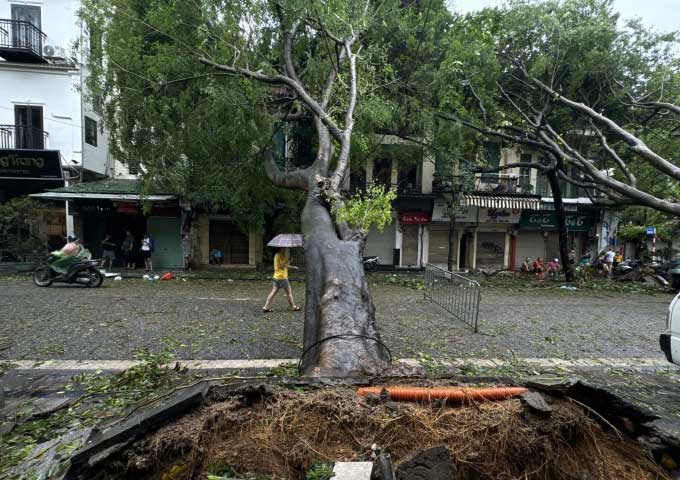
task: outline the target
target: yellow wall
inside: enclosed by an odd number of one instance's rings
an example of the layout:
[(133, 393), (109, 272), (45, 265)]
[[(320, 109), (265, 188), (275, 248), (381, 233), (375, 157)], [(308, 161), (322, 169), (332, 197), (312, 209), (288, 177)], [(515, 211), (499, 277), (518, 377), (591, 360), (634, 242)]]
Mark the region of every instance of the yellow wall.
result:
[(262, 263), (263, 253), (263, 240), (262, 235), (258, 233), (250, 232), (249, 235), (249, 264), (254, 266), (258, 264)]

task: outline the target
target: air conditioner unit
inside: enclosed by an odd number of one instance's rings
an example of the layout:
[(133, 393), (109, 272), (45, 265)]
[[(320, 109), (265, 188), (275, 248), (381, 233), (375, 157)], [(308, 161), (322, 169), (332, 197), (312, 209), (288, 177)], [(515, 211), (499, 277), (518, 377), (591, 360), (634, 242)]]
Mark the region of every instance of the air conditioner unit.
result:
[(43, 55), (46, 57), (65, 58), (66, 53), (64, 48), (59, 46), (45, 45), (43, 48)]

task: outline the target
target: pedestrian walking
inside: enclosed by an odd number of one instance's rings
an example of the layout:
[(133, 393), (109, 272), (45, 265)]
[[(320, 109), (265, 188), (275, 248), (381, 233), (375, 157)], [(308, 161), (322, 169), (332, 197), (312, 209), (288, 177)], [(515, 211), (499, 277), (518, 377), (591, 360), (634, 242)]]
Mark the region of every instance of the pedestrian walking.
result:
[(290, 252), (288, 248), (280, 248), (278, 253), (274, 256), (274, 266), (273, 287), (266, 300), (265, 304), (262, 309), (264, 313), (268, 313), (272, 311), (271, 307), (274, 299), (279, 290), (283, 289), (287, 295), (288, 302), (293, 311), (299, 311), (302, 309), (295, 304), (292, 292), (288, 278), (288, 268), (297, 269), (297, 267), (290, 265)]
[(154, 250), (154, 242), (148, 233), (144, 233), (141, 244), (140, 250), (144, 259), (145, 267), (145, 272), (149, 273), (153, 270), (152, 266), (152, 262), (151, 255)]
[(134, 255), (134, 243), (135, 239), (132, 233), (129, 229), (126, 229), (126, 235), (123, 243), (121, 247), (122, 254), (124, 261), (126, 270), (134, 270), (135, 266)]
[(106, 234), (105, 238), (101, 242), (101, 244), (103, 251), (101, 267), (103, 269), (112, 268), (115, 257), (115, 250), (116, 244), (112, 240), (111, 234)]

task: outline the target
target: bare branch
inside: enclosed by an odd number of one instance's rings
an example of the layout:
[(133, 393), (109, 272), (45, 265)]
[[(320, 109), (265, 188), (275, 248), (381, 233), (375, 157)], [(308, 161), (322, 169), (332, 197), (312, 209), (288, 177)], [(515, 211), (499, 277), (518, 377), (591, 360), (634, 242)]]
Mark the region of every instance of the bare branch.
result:
[(338, 141), (342, 141), (344, 134), (332, 119), (318, 103), (314, 100), (310, 96), (303, 86), (290, 77), (283, 75), (271, 75), (265, 74), (259, 71), (253, 71), (247, 68), (235, 67), (217, 63), (205, 57), (200, 57), (199, 61), (204, 64), (218, 70), (226, 72), (233, 75), (241, 76), (259, 81), (263, 83), (288, 85), (297, 93), (300, 99), (312, 112), (312, 113), (320, 118), (328, 128), (330, 132)]
[(553, 100), (571, 108), (576, 111), (584, 114), (588, 117), (597, 122), (608, 127), (608, 129), (618, 135), (630, 146), (631, 150), (646, 160), (659, 171), (675, 179), (680, 180), (680, 168), (650, 149), (643, 141), (619, 125), (611, 119), (597, 112), (583, 103), (577, 102), (563, 96), (536, 78), (530, 76), (525, 70), (524, 75), (534, 84), (550, 95)]
[(352, 53), (351, 47), (353, 39), (348, 39), (345, 43), (344, 48), (349, 62), (350, 84), (349, 101), (345, 116), (344, 137), (341, 142), (341, 146), (336, 167), (331, 179), (331, 191), (338, 192), (341, 184), (345, 176), (349, 162), (349, 157), (351, 145), (350, 139), (354, 124), (354, 113), (357, 102), (357, 83), (356, 54)]
[(266, 150), (264, 153), (264, 165), (266, 174), (275, 185), (285, 188), (303, 190), (308, 190), (312, 171), (310, 168), (288, 172), (282, 172), (276, 164), (271, 150)]
[(550, 165), (541, 165), (540, 163), (526, 162), (518, 162), (514, 163), (508, 164), (501, 166), (489, 168), (479, 167), (474, 167), (472, 170), (473, 173), (496, 173), (516, 168), (529, 168), (538, 170), (545, 173), (554, 169), (554, 167)]
[(598, 135), (603, 148), (608, 154), (619, 166), (623, 171), (627, 178), (630, 185), (634, 187), (636, 186), (636, 179), (633, 173), (629, 169), (625, 163), (614, 149), (610, 147), (605, 136), (597, 126), (591, 121), (591, 126)]
[(455, 122), (459, 122), (463, 125), (482, 134), (493, 136), (506, 140), (513, 143), (517, 143), (529, 146), (546, 151), (552, 151), (552, 147), (544, 142), (532, 140), (528, 131), (526, 138), (521, 136), (511, 135), (495, 130), (479, 126), (473, 123), (440, 112), (436, 112), (434, 115), (445, 120)]

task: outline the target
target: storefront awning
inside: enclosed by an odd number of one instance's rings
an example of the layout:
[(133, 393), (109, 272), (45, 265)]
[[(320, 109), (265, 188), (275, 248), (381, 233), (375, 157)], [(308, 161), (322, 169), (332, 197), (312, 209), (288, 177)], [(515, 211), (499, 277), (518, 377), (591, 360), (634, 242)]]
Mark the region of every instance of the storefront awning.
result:
[(466, 207), (497, 208), (520, 209), (530, 209), (535, 210), (540, 208), (541, 203), (541, 199), (537, 197), (505, 196), (501, 195), (479, 195), (469, 194), (462, 197), (460, 205)]
[(44, 193), (32, 194), (31, 197), (39, 198), (49, 200), (60, 200), (64, 201), (81, 199), (100, 200), (125, 201), (135, 202), (146, 201), (157, 201), (157, 202), (174, 200), (178, 197), (174, 195), (161, 195), (155, 194), (144, 196), (133, 194), (111, 194), (89, 193), (59, 192), (46, 192)]

